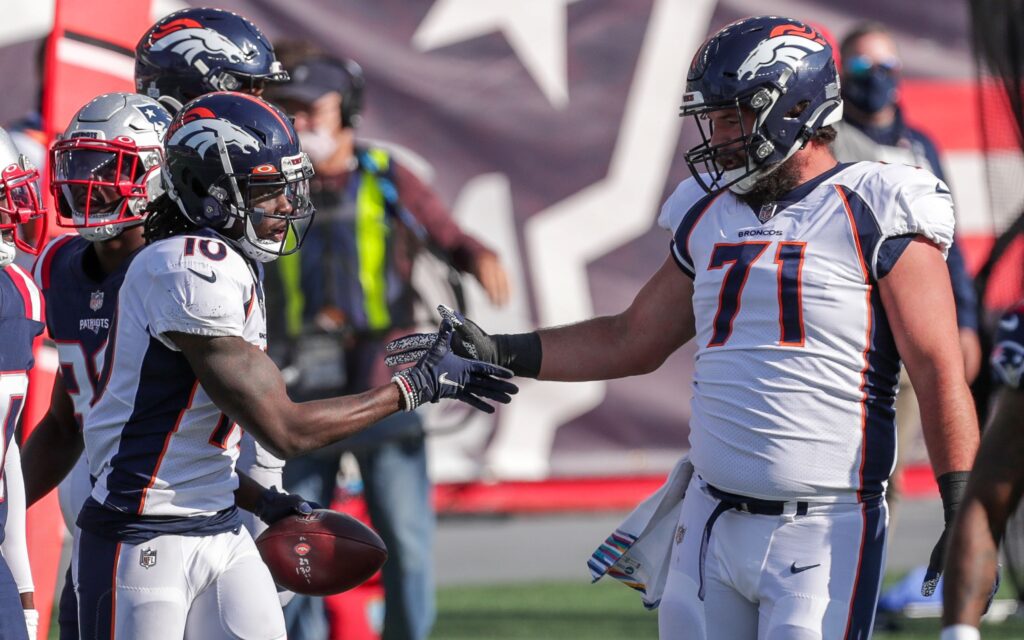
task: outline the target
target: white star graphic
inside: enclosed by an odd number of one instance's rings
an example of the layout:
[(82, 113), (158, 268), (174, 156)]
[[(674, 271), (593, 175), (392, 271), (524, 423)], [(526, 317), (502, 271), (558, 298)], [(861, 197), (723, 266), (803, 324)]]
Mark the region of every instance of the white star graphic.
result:
[(427, 51), (498, 31), (502, 32), (514, 51), (552, 105), (560, 109), (568, 105), (566, 35), (566, 5), (579, 0), (437, 0), (413, 36), (412, 43), (418, 50)]
[[(589, 263), (648, 232), (654, 220), (684, 121), (676, 115), (690, 57), (706, 36), (716, 0), (655, 0), (607, 176), (530, 217), (523, 228), (524, 250), (520, 252), (513, 220), (512, 191), (505, 176), (480, 175), (465, 186), (453, 210), (466, 230), (490, 239), (503, 249), (501, 257), (513, 280), (513, 298), (508, 308), (492, 308), (472, 281), (467, 283), (473, 319), (492, 333), (525, 331), (531, 328), (528, 293), (519, 283), (531, 273), (539, 326), (553, 326), (577, 321), (594, 316), (588, 270)], [(520, 380), (517, 398), (497, 415), (499, 425), (493, 435), (467, 432), (449, 440), (448, 465), (452, 460), (451, 450), (474, 452), (484, 448), (484, 470), (469, 467), (469, 455), (456, 459), (462, 467), (456, 472), (506, 480), (539, 480), (549, 477), (554, 437), (561, 426), (599, 406), (604, 399), (607, 383), (601, 381), (564, 383)], [(489, 417), (475, 417), (474, 424), (485, 430)], [(529, 259), (529, 270), (520, 265), (520, 255)]]

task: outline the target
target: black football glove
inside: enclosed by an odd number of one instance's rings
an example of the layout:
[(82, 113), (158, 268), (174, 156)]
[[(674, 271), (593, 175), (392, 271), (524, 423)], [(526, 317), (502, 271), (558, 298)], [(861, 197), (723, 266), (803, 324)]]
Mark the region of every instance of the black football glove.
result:
[(921, 590), (921, 594), (926, 597), (933, 595), (935, 591), (942, 573), (945, 556), (946, 543), (958, 508), (965, 492), (969, 475), (968, 471), (947, 472), (937, 479), (944, 511), (944, 529), (939, 539), (931, 553)]
[[(455, 330), (451, 345), (452, 351), (459, 356), (497, 365), (513, 371), (515, 375), (536, 378), (540, 370), (541, 354), (541, 344), (537, 333), (489, 335), (475, 323), (458, 312), (440, 304), (437, 309), (442, 318), (442, 322), (450, 322)], [(386, 366), (394, 366), (418, 360), (436, 339), (437, 334), (421, 333), (403, 337), (389, 343), (384, 349), (388, 355), (385, 359)]]
[(315, 509), (323, 508), (318, 504), (307, 500), (298, 495), (280, 492), (275, 486), (271, 486), (261, 493), (253, 513), (264, 522), (269, 525), (291, 514), (308, 515)]
[[(517, 393), (519, 387), (506, 380), (514, 375), (512, 371), (500, 366), (458, 356), (453, 352), (452, 343), (455, 332), (453, 324), (447, 319), (442, 321), (438, 334), (432, 334), (430, 347), (413, 349), (419, 355), (415, 366), (399, 372), (391, 379), (398, 385), (403, 397), (405, 409), (410, 411), (426, 402), (437, 402), (442, 398), (451, 398), (459, 400), (487, 413), (494, 413), (494, 408), (480, 398), (484, 398), (505, 404), (511, 402), (511, 395)], [(396, 342), (416, 337), (417, 336), (408, 336)]]

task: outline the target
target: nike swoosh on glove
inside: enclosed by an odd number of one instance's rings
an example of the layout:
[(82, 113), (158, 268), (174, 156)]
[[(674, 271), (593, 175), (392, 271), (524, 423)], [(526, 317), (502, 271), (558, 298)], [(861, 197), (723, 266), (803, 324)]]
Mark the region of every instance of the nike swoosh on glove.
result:
[(410, 411), (426, 402), (437, 402), (442, 398), (451, 398), (459, 400), (487, 413), (493, 413), (495, 408), (482, 399), (508, 404), (518, 390), (518, 386), (506, 380), (514, 375), (512, 371), (496, 365), (461, 357), (452, 352), (452, 344), (455, 328), (450, 320), (444, 319), (437, 334), (420, 334), (395, 341), (419, 345), (414, 349), (419, 355), (415, 366), (397, 373), (392, 379), (398, 386), (402, 394), (406, 411)]

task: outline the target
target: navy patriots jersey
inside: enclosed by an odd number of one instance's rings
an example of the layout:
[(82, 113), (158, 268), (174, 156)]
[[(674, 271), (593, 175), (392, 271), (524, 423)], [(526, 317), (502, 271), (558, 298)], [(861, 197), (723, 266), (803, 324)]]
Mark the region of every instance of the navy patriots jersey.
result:
[(64, 235), (53, 240), (44, 248), (33, 270), (34, 278), (46, 301), (46, 323), (50, 336), (58, 347), (61, 375), (75, 408), (76, 417), (81, 425), (94, 398), (110, 326), (117, 306), (117, 295), (131, 260), (126, 261), (111, 274), (103, 275), (90, 242), (77, 235)]
[(4, 467), (6, 453), (18, 424), (28, 389), (28, 372), (34, 364), (32, 348), (33, 341), (43, 330), (42, 315), (43, 304), (41, 295), (29, 275), (17, 265), (12, 264), (0, 270), (0, 336), (4, 336), (0, 344), (0, 543), (3, 542), (7, 516), (7, 483)]

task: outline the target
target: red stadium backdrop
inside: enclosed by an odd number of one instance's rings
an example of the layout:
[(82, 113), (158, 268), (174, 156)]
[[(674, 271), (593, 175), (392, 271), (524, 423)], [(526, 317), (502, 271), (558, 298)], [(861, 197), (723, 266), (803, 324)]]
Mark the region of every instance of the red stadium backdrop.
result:
[[(74, 114), (86, 101), (104, 92), (133, 90), (133, 48), (138, 39), (151, 23), (149, 0), (125, 3), (114, 0), (91, 0), (87, 2), (60, 0), (56, 4), (50, 37), (46, 45), (41, 109), (43, 130), (47, 140), (63, 130)], [(52, 597), (58, 572), (64, 528), (57, 504), (55, 492), (29, 511), (28, 520), (30, 553), (36, 590), (36, 604), (40, 613), (39, 638), (47, 637), (53, 601)], [(39, 346), (37, 350), (37, 366), (32, 370), (28, 403), (23, 420), (26, 436), (47, 410), (57, 357), (51, 347)], [(50, 231), (61, 232), (54, 224)]]
[[(695, 142), (695, 133), (675, 115), (692, 53), (712, 30), (764, 8), (751, 0), (489, 0), (290, 0), (221, 0), (215, 4), (251, 17), (272, 39), (301, 38), (358, 61), (367, 73), (368, 95), (361, 135), (397, 144), (409, 164), (430, 179), (464, 226), (497, 249), (510, 271), (516, 293), (505, 309), (492, 309), (473, 283), (467, 287), (471, 315), (489, 330), (514, 331), (619, 311), (667, 256), (669, 235), (653, 225), (662, 200), (688, 173), (681, 153)], [(692, 352), (684, 348), (654, 375), (605, 383), (525, 384), (515, 403), (491, 416), (448, 410), (432, 415), (431, 463), (441, 509), (452, 511), (627, 507), (657, 483), (687, 445)], [(958, 0), (864, 0), (848, 5), (820, 0), (777, 0), (770, 10), (822, 24), (839, 37), (866, 16), (890, 25), (902, 49), (906, 82), (901, 98), (909, 120), (936, 136), (959, 208), (960, 234), (972, 269), (983, 261), (994, 234), (1005, 227), (1016, 213), (985, 191), (985, 162), (994, 158), (1020, 164), (1018, 148), (982, 150), (966, 5)], [(0, 69), (7, 80), (0, 122), (11, 123), (31, 107), (39, 83), (24, 70), (34, 43), (54, 25), (61, 37), (50, 42), (44, 94), (46, 131), (57, 131), (83, 102), (99, 92), (130, 87), (131, 61), (125, 54), (153, 18), (183, 5), (169, 1), (127, 3), (95, 0), (59, 0), (55, 19), (35, 7), (0, 29)], [(58, 528), (50, 506), (32, 511), (33, 549), (54, 550)], [(56, 559), (36, 557), (39, 590), (52, 585)], [(911, 471), (928, 488), (927, 467)]]

